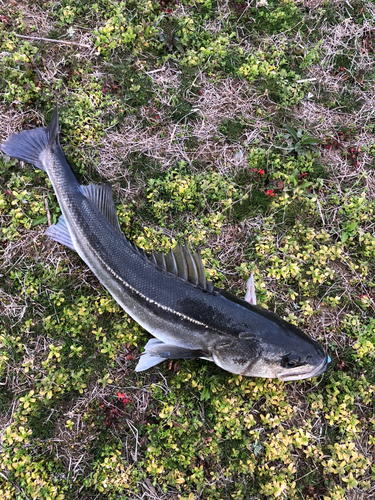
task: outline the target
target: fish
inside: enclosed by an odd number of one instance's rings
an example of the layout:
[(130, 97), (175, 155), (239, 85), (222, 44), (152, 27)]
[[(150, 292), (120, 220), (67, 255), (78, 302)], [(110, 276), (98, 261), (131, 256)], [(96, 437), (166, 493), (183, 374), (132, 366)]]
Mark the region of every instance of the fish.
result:
[(202, 359), (211, 361), (223, 369), (234, 374), (291, 381), (315, 377), (325, 372), (330, 359), (321, 345), (301, 330), (272, 312), (256, 304), (253, 280), (248, 281), (247, 301), (215, 286), (207, 278), (199, 251), (193, 251), (182, 241), (167, 253), (159, 252), (147, 253), (127, 239), (121, 231), (111, 187), (108, 183), (83, 185), (78, 180), (66, 159), (59, 140), (58, 103), (48, 126), (12, 134), (0, 147), (5, 154), (31, 164), (47, 173), (52, 184), (62, 213), (56, 224), (49, 226), (45, 235), (76, 252), (117, 302), (131, 317), (153, 336), (146, 345), (135, 370), (144, 371), (166, 360), (183, 359)]

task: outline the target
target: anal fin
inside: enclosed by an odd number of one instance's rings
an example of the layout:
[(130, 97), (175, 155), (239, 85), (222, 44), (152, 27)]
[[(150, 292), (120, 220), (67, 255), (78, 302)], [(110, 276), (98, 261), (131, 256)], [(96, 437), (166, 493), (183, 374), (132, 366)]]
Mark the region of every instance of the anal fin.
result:
[(53, 240), (66, 246), (74, 251), (76, 251), (67, 226), (65, 219), (63, 215), (61, 215), (58, 221), (55, 225), (51, 225), (44, 234)]

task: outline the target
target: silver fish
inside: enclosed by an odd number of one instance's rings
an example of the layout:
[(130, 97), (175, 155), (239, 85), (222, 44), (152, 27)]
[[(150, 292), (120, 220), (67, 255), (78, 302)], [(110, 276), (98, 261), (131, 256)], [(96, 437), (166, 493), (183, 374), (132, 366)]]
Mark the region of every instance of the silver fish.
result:
[(8, 155), (30, 163), (47, 173), (55, 191), (62, 214), (57, 224), (49, 227), (46, 233), (50, 238), (67, 246), (78, 253), (107, 290), (130, 316), (155, 337), (148, 342), (135, 371), (145, 370), (167, 359), (203, 358), (214, 362), (222, 368), (232, 373), (250, 376), (295, 380), (318, 376), (326, 370), (329, 358), (320, 344), (309, 337), (295, 326), (285, 321), (275, 314), (215, 287), (206, 278), (200, 254), (191, 252), (186, 246), (180, 243), (167, 254), (157, 253), (147, 254), (128, 241), (121, 232), (112, 195), (112, 187), (106, 184), (84, 186), (78, 182), (65, 157), (59, 142), (58, 129), (58, 112), (57, 107), (49, 126), (11, 135), (0, 147), (2, 151)]

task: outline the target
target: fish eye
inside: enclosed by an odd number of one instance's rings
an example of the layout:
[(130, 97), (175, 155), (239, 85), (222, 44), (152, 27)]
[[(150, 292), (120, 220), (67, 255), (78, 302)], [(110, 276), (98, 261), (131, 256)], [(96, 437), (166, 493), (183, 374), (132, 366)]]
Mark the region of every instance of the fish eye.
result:
[(294, 360), (290, 360), (292, 361), (288, 361), (287, 366), (289, 367), (293, 367), (298, 363)]
[(288, 354), (282, 358), (281, 365), (284, 367), (288, 368), (292, 368), (298, 366), (300, 362), (300, 357), (296, 355), (290, 354)]

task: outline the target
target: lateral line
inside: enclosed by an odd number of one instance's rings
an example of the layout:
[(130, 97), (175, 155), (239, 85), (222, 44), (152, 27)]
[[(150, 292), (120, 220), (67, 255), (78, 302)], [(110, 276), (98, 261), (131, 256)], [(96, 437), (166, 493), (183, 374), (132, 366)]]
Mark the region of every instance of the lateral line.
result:
[[(114, 272), (112, 268), (107, 265), (99, 254), (94, 250), (95, 253), (98, 259), (101, 263), (107, 270), (126, 287), (136, 294), (141, 297), (148, 302), (155, 305), (160, 308), (167, 311), (177, 315), (178, 316), (193, 323), (204, 327), (209, 328), (206, 324), (193, 319), (192, 318), (161, 304), (149, 298), (133, 287)], [(219, 330), (214, 329), (217, 331)]]

